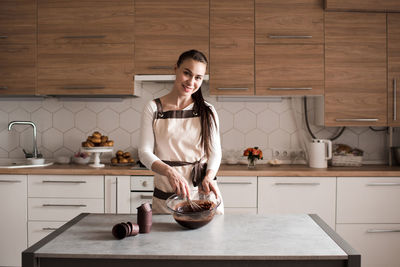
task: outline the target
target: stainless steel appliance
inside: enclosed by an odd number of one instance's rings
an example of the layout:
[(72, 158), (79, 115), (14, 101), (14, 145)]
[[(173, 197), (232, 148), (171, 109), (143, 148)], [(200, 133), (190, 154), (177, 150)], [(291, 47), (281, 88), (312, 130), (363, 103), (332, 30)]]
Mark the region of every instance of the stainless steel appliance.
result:
[(152, 198), (154, 186), (154, 176), (131, 176), (131, 199), (130, 197), (131, 204), (131, 213), (136, 215), (137, 211), (137, 207), (138, 207), (144, 203), (148, 202), (152, 203)]

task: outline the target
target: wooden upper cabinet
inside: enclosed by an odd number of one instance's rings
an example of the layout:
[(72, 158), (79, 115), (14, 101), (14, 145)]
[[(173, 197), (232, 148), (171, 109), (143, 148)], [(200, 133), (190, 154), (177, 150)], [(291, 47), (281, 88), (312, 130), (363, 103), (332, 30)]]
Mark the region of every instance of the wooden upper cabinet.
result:
[(36, 59), (35, 46), (22, 44), (20, 45), (0, 45), (0, 95), (34, 95), (36, 86)]
[(174, 74), (174, 66), (180, 54), (185, 51), (192, 49), (196, 49), (202, 52), (208, 57), (209, 37), (209, 1), (199, 0), (135, 0), (135, 74)]
[(74, 0), (38, 0), (38, 79), (37, 94), (42, 95), (133, 95), (134, 50), (134, 2), (130, 0), (86, 0), (82, 1)]
[(254, 0), (210, 0), (210, 93), (214, 95), (254, 95)]
[(256, 95), (322, 95), (324, 91), (324, 52), (323, 45), (256, 45)]
[(36, 0), (0, 0), (0, 44), (32, 44), (36, 43)]
[(387, 14), (388, 46), (388, 124), (391, 126), (400, 126), (400, 14)]
[(387, 91), (386, 60), (386, 14), (372, 13), (334, 12), (326, 12), (325, 18), (325, 126), (382, 126), (387, 125)]
[(324, 16), (323, 7), (323, 0), (287, 0), (283, 1), (277, 0), (255, 0), (255, 15), (256, 19), (255, 23), (256, 27), (256, 44), (268, 44), (291, 43), (301, 43), (322, 44), (324, 41), (324, 31), (323, 20)]
[(36, 8), (36, 0), (1, 0), (0, 3), (0, 96), (5, 95), (13, 96), (24, 95), (34, 95), (36, 86)]
[(389, 12), (400, 12), (400, 0), (325, 0), (325, 10), (342, 11), (368, 11)]
[(74, 44), (91, 43), (132, 43), (134, 40), (133, 31), (134, 33), (134, 17), (133, 0), (115, 0), (111, 1), (107, 0), (57, 0), (38, 0), (38, 22), (39, 44), (53, 44), (57, 45), (70, 43)]

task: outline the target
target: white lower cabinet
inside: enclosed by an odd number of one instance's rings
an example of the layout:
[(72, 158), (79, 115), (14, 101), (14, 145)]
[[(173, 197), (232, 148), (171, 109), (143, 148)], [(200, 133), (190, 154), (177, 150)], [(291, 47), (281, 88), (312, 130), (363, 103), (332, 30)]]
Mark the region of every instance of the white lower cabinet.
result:
[(131, 185), (131, 176), (105, 176), (104, 179), (105, 188), (104, 189), (105, 194), (104, 198), (105, 202), (105, 213), (112, 213), (117, 214), (130, 213), (131, 209), (131, 189), (130, 191)]
[(27, 248), (27, 205), (26, 201), (27, 197), (27, 175), (0, 175), (0, 212), (1, 216), (0, 223), (0, 266), (21, 266), (21, 252)]
[(336, 192), (336, 177), (258, 177), (258, 214), (277, 214), (300, 213), (316, 214), (322, 218), (332, 229), (335, 229)]
[(104, 213), (104, 176), (78, 175), (28, 175), (28, 243), (32, 245), (71, 219), (84, 212), (97, 213)]
[(218, 176), (217, 183), (222, 195), (224, 206), (224, 211), (227, 215), (229, 213), (252, 214), (257, 214), (257, 176)]
[(336, 232), (361, 254), (361, 267), (400, 267), (400, 224), (337, 224)]
[(65, 222), (44, 221), (43, 221), (30, 221), (28, 224), (29, 231), (28, 236), (28, 246), (31, 246), (46, 236), (50, 233), (62, 226)]
[(337, 177), (337, 222), (336, 229), (339, 234), (352, 246), (361, 253), (361, 263), (362, 267), (400, 267), (400, 210), (398, 206), (400, 202), (400, 177)]

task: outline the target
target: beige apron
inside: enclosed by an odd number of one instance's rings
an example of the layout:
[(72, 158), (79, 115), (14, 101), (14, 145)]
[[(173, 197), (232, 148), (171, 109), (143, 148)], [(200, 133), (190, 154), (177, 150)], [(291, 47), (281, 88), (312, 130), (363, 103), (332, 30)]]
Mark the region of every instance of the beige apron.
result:
[[(154, 138), (155, 142), (154, 151), (155, 155), (163, 161), (177, 170), (187, 181), (191, 190), (198, 190), (192, 183), (197, 180), (193, 175), (193, 171), (199, 171), (199, 169), (207, 160), (200, 139), (201, 127), (200, 117), (195, 110), (179, 110), (163, 111), (160, 99), (155, 99), (157, 107), (157, 111), (154, 115), (153, 126)], [(154, 181), (155, 193), (152, 200), (152, 205), (153, 213), (170, 213), (165, 204), (165, 199), (174, 193), (173, 189), (170, 185), (166, 176), (155, 174)], [(221, 196), (215, 179), (213, 182), (219, 196)], [(223, 213), (223, 202), (218, 209), (219, 213)]]

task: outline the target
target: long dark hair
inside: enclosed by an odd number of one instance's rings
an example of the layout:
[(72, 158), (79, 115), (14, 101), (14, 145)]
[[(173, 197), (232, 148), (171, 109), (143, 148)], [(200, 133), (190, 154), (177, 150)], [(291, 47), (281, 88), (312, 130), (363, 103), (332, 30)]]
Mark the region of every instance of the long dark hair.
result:
[[(198, 113), (200, 117), (201, 123), (201, 143), (203, 147), (207, 157), (209, 157), (210, 150), (211, 136), (211, 129), (213, 124), (216, 130), (217, 125), (216, 122), (215, 117), (210, 107), (205, 102), (202, 94), (201, 87), (195, 92), (191, 96), (194, 101), (194, 108)], [(181, 54), (177, 62), (177, 67), (179, 67), (184, 60), (188, 59), (192, 59), (196, 61), (201, 62), (207, 65), (208, 61), (206, 57), (202, 52), (195, 50), (190, 50)]]

